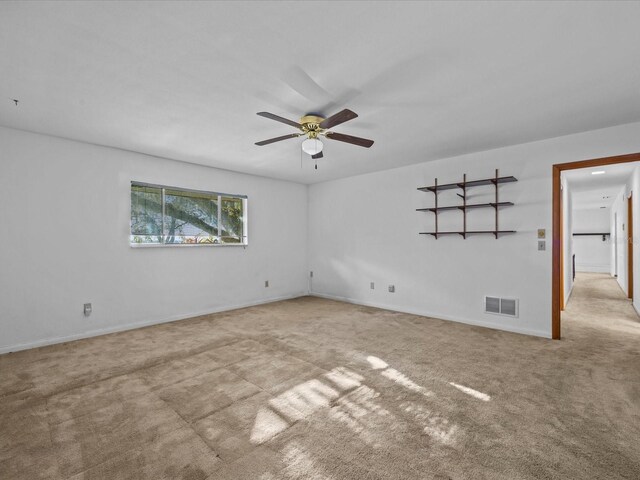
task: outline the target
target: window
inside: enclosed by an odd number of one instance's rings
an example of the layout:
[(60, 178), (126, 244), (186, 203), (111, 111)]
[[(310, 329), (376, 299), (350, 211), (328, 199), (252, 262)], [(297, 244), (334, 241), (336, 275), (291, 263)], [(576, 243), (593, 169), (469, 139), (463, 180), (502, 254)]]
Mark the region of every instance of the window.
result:
[(247, 245), (246, 213), (247, 201), (246, 196), (224, 194), (131, 182), (131, 217), (130, 244), (134, 246), (141, 245), (207, 245), (228, 244)]

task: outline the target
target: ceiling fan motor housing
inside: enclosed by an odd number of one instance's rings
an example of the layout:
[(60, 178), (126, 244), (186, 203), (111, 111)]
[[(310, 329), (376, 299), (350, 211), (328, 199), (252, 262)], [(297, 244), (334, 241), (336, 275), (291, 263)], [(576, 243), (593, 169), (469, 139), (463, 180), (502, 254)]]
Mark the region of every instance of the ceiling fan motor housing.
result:
[(325, 131), (320, 127), (320, 123), (325, 119), (319, 116), (313, 115), (305, 115), (300, 120), (301, 127), (304, 132), (310, 139), (317, 138), (319, 134)]

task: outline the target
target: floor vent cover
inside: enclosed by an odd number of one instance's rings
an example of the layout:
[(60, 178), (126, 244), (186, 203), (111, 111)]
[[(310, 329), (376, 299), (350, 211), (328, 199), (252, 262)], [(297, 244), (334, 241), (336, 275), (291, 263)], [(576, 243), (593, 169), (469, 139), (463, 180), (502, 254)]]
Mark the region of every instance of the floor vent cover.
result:
[(516, 317), (518, 316), (518, 299), (503, 298), (490, 296), (485, 296), (485, 302), (484, 300), (485, 309), (485, 313), (495, 314)]

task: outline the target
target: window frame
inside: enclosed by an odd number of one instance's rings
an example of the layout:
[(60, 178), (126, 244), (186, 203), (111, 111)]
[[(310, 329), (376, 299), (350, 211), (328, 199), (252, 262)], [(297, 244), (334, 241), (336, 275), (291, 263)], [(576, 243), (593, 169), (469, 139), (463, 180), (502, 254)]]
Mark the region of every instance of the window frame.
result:
[[(131, 180), (129, 188), (129, 246), (132, 248), (154, 248), (177, 247), (242, 247), (246, 248), (248, 245), (248, 195), (234, 194), (211, 191), (192, 189), (137, 181)], [(217, 196), (218, 222), (218, 238), (222, 238), (221, 231), (221, 222), (222, 198), (229, 198), (240, 199), (242, 202), (242, 210), (243, 216), (241, 241), (237, 243), (164, 243), (165, 237), (165, 194), (166, 190), (208, 195)], [(131, 241), (132, 234), (131, 215), (131, 192), (133, 186), (153, 188), (157, 188), (161, 190), (162, 221), (161, 232), (162, 243), (135, 243)]]

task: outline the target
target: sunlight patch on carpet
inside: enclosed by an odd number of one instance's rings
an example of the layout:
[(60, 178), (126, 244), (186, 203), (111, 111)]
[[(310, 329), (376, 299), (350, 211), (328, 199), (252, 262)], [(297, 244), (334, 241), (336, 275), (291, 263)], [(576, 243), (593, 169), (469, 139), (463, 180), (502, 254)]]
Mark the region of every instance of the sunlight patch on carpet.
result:
[(372, 446), (377, 447), (381, 446), (386, 438), (387, 428), (380, 428), (380, 419), (384, 420), (386, 418), (388, 422), (395, 422), (394, 416), (387, 410), (373, 401), (380, 396), (379, 392), (363, 384), (355, 390), (342, 397), (336, 401), (336, 405), (331, 408), (329, 412), (330, 418), (344, 425), (356, 434), (366, 443)]
[(258, 412), (251, 432), (250, 439), (253, 444), (260, 444), (272, 438), (288, 428), (289, 423), (271, 409), (263, 406)]
[(446, 445), (452, 445), (455, 441), (455, 437), (458, 431), (458, 426), (454, 424), (450, 424), (449, 420), (434, 413), (423, 406), (412, 402), (407, 402), (400, 405), (406, 412), (412, 414), (425, 433), (434, 440)]
[(377, 357), (373, 356), (368, 356), (367, 359), (371, 367), (375, 370), (384, 369), (388, 367), (388, 364), (383, 360)]
[(276, 397), (269, 400), (267, 405), (259, 410), (254, 422), (250, 439), (253, 444), (260, 444), (266, 442), (285, 430), (292, 424), (309, 416), (321, 408), (328, 408), (337, 399), (346, 392), (351, 391), (361, 386), (362, 376), (343, 367), (337, 367), (320, 377), (303, 382), (287, 390)]
[(457, 384), (453, 382), (449, 382), (450, 385), (465, 393), (478, 399), (487, 402), (491, 400), (490, 396), (486, 394), (465, 386)]
[(391, 380), (401, 386), (412, 391), (419, 393), (426, 396), (431, 396), (433, 392), (430, 392), (425, 388), (419, 385), (414, 382), (401, 372), (393, 368), (389, 367), (388, 363), (377, 357), (368, 355), (367, 360), (372, 369), (377, 370), (383, 370), (379, 373), (385, 377)]
[(430, 396), (433, 394), (428, 391), (423, 387), (417, 384), (410, 379), (402, 373), (392, 368), (388, 368), (380, 373), (380, 374), (405, 388), (410, 390), (421, 394), (426, 396)]
[(338, 367), (322, 376), (329, 380), (342, 390), (346, 390), (358, 387), (364, 379), (364, 377), (343, 367)]
[(305, 417), (322, 407), (328, 407), (331, 401), (339, 396), (339, 392), (335, 389), (323, 383), (317, 379), (312, 379), (296, 386), (284, 392), (274, 399), (270, 401), (270, 404), (277, 408), (283, 408), (288, 409), (292, 407)]

